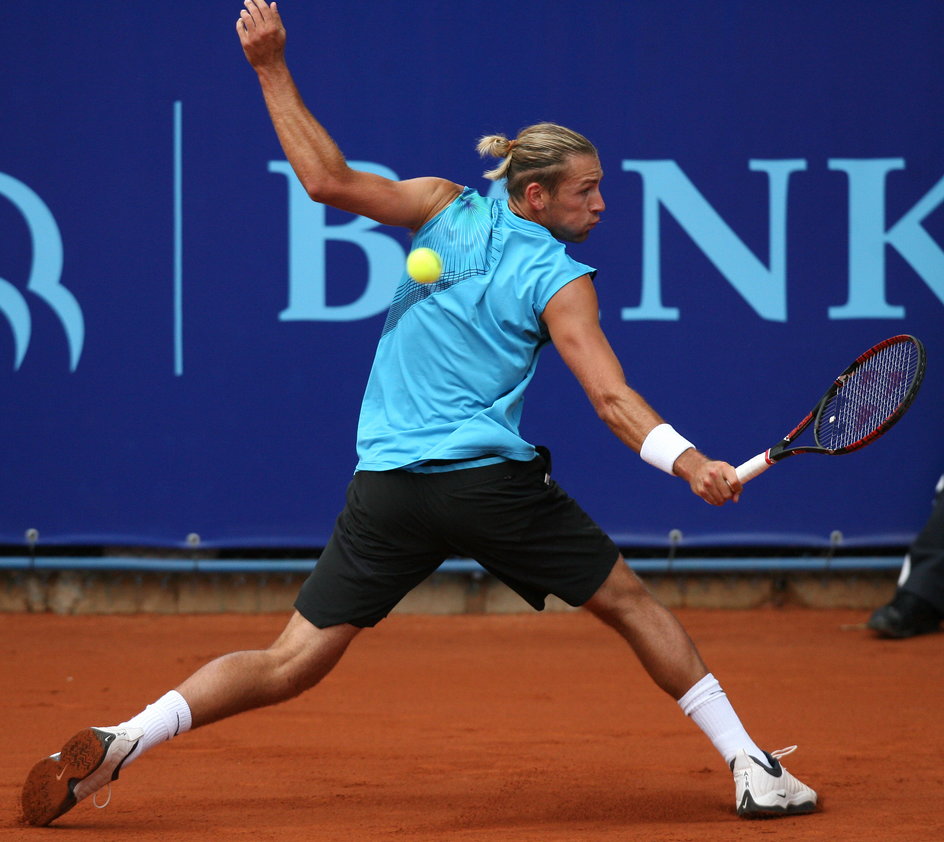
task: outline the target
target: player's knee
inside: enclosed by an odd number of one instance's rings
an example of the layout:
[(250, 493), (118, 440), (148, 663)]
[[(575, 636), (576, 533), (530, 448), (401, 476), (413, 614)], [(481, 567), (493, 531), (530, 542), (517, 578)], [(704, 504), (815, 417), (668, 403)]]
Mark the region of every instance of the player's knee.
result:
[(620, 557), (610, 574), (591, 599), (584, 606), (602, 620), (611, 624), (615, 623), (628, 612), (632, 612), (641, 600), (646, 600), (651, 598), (644, 584)]
[(292, 661), (282, 665), (281, 669), (277, 671), (274, 677), (275, 688), (279, 697), (286, 700), (296, 697), (317, 684), (327, 672), (316, 670), (313, 666), (304, 662)]
[(292, 698), (316, 685), (338, 662), (359, 630), (351, 626), (339, 626), (319, 630), (311, 625), (305, 634), (283, 634), (267, 651), (269, 662), (269, 681), (272, 692), (281, 699)]
[(268, 667), (260, 677), (260, 683), (265, 684), (265, 692), (272, 702), (286, 701), (299, 695), (317, 684), (331, 668), (299, 653), (290, 655), (283, 650), (270, 649), (266, 653)]

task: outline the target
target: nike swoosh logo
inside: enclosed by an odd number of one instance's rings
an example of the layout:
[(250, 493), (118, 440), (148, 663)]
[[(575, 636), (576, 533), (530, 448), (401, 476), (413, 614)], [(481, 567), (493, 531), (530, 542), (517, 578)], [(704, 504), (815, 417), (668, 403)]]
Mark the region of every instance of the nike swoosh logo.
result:
[(64, 765), (63, 767), (56, 775), (56, 779), (57, 781), (61, 780), (64, 775), (66, 771), (66, 767)]
[(175, 737), (179, 735), (180, 727), (180, 720), (179, 713), (176, 713), (177, 722), (175, 731), (173, 735)]

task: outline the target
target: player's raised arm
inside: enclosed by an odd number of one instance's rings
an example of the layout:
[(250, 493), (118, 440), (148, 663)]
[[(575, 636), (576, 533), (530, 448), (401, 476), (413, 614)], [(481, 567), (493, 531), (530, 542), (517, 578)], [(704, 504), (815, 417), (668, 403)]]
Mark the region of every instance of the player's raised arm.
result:
[(441, 178), (420, 178), (399, 182), (375, 174), (360, 172), (349, 167), (336, 143), (305, 105), (285, 61), (286, 32), (276, 5), (265, 0), (245, 0), (236, 28), (245, 56), (257, 74), (270, 116), (285, 154), (301, 183), (313, 200), (374, 219), (382, 223), (417, 229), (459, 194), (460, 186)]
[(595, 409), (617, 437), (652, 464), (687, 481), (694, 493), (713, 505), (719, 505), (736, 498), (742, 488), (731, 465), (707, 458), (673, 431), (639, 393), (627, 385), (622, 367), (600, 326), (598, 300), (590, 276), (583, 276), (563, 287), (548, 304), (542, 314), (556, 348), (582, 386)]

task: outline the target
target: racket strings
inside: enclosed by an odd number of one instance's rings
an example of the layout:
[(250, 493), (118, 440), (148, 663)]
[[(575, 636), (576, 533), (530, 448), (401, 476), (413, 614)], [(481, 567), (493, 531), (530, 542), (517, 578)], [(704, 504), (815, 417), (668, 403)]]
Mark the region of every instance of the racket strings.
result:
[(920, 372), (920, 351), (912, 341), (888, 344), (865, 360), (849, 374), (844, 376), (842, 383), (820, 413), (816, 424), (815, 437), (819, 446), (834, 450), (848, 448), (876, 433), (897, 417), (910, 400), (913, 385)]

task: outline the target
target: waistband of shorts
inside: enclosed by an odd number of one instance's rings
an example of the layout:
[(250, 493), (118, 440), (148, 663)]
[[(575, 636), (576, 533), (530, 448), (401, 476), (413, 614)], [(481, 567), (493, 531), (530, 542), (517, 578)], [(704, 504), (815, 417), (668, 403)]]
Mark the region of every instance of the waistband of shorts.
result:
[(509, 461), (506, 457), (491, 454), (471, 459), (443, 460), (429, 460), (402, 469), (414, 473), (441, 473), (489, 466)]

